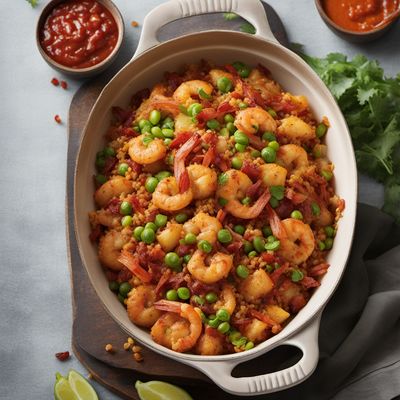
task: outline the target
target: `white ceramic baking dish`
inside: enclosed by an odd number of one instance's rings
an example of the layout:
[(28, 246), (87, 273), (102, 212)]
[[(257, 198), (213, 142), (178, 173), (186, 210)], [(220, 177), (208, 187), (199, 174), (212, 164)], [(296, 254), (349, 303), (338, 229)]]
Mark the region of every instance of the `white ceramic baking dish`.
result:
[[(263, 7), (258, 0), (170, 0), (151, 11), (144, 20), (142, 35), (133, 59), (119, 72), (103, 90), (93, 108), (85, 127), (75, 170), (75, 228), (80, 254), (93, 286), (106, 309), (125, 331), (156, 352), (189, 365), (203, 372), (225, 391), (239, 395), (253, 395), (281, 390), (300, 383), (312, 374), (318, 362), (318, 332), (321, 312), (340, 281), (350, 251), (356, 215), (357, 177), (353, 148), (346, 123), (331, 94), (319, 78), (301, 58), (278, 43), (271, 33)], [(162, 79), (164, 72), (178, 70), (184, 63), (198, 62), (203, 58), (222, 64), (240, 60), (251, 65), (263, 64), (271, 71), (274, 77), (290, 93), (306, 95), (317, 118), (327, 115), (331, 124), (327, 140), (329, 157), (335, 165), (335, 185), (337, 194), (346, 201), (346, 207), (335, 240), (334, 246), (328, 257), (330, 268), (308, 303), (280, 333), (247, 352), (217, 356), (204, 356), (176, 353), (153, 342), (149, 334), (131, 323), (124, 308), (109, 289), (107, 280), (97, 258), (97, 249), (89, 240), (88, 212), (94, 209), (92, 180), (96, 152), (104, 146), (103, 135), (108, 128), (111, 116), (111, 105), (127, 105), (131, 95), (144, 87), (150, 87)], [(253, 35), (237, 32), (215, 30), (187, 35), (160, 44), (157, 39), (157, 30), (166, 23), (183, 17), (214, 12), (236, 12), (255, 26), (257, 34)], [(231, 377), (231, 371), (236, 365), (257, 357), (282, 344), (297, 346), (304, 355), (294, 366), (277, 372), (251, 377)]]

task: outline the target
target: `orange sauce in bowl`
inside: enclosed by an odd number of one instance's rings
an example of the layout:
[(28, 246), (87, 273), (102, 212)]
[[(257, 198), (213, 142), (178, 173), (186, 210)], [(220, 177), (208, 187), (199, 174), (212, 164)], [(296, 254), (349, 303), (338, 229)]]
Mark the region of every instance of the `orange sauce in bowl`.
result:
[(376, 26), (382, 23), (392, 15), (395, 11), (399, 9), (400, 0), (323, 0), (323, 7), (328, 17), (339, 26), (350, 31), (363, 32), (369, 31), (375, 29)]

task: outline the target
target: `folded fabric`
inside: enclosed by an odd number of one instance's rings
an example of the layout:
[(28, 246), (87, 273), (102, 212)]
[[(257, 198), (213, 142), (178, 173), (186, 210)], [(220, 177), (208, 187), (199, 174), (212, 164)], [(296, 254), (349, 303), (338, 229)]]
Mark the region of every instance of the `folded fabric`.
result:
[(400, 395), (400, 229), (389, 216), (371, 206), (359, 204), (353, 245), (349, 260), (340, 285), (323, 312), (319, 336), (320, 358), (317, 369), (307, 381), (290, 389), (262, 397), (268, 400), (291, 400), (295, 399), (318, 400), (332, 399), (337, 400), (389, 400)]

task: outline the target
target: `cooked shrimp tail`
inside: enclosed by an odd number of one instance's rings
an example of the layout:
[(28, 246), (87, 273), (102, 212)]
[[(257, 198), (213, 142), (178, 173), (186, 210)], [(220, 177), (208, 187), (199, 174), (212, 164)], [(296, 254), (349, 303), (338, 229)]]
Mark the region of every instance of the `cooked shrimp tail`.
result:
[(125, 266), (136, 276), (143, 282), (146, 283), (150, 282), (152, 279), (152, 275), (147, 271), (141, 267), (139, 263), (139, 259), (133, 255), (133, 254), (126, 250), (123, 250), (120, 255), (118, 259), (119, 262)]

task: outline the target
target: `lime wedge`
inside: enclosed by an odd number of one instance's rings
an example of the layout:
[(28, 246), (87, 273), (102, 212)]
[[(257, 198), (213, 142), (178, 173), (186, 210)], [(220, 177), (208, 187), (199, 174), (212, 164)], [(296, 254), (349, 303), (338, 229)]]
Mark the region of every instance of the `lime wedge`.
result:
[(95, 391), (88, 381), (81, 375), (76, 371), (71, 369), (68, 374), (68, 382), (70, 386), (76, 397), (72, 398), (79, 400), (98, 400), (98, 397)]
[(165, 382), (159, 381), (151, 381), (144, 383), (138, 380), (135, 385), (137, 391), (141, 400), (193, 400), (191, 396), (187, 392), (180, 388), (174, 385)]
[(55, 400), (78, 400), (78, 398), (71, 388), (69, 383), (67, 379), (57, 374), (57, 380), (54, 386), (54, 396)]

